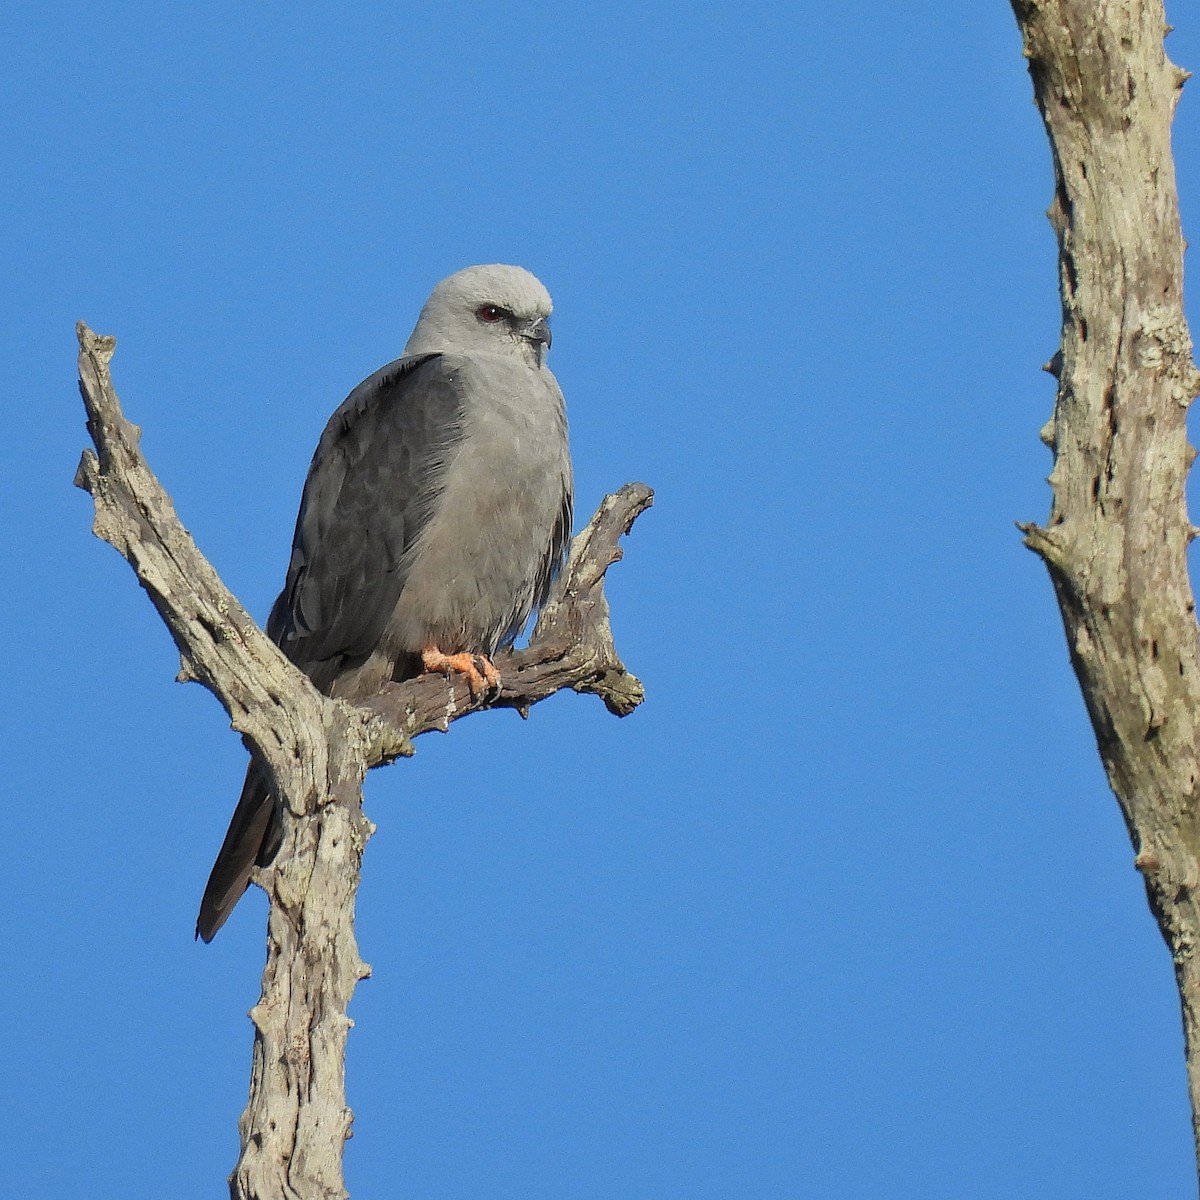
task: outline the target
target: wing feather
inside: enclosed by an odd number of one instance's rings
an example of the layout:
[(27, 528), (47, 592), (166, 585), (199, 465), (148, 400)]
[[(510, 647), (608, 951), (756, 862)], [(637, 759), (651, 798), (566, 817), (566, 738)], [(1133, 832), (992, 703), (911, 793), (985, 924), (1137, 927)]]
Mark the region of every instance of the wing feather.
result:
[(340, 662), (365, 657), (378, 645), (404, 584), (406, 553), (428, 520), (443, 471), (462, 433), (463, 396), (455, 369), (441, 354), (408, 357), (389, 364), (360, 384), (332, 416), (318, 444), (305, 484), (286, 581), (269, 617), (267, 632), (298, 667), (313, 675), (336, 673)]

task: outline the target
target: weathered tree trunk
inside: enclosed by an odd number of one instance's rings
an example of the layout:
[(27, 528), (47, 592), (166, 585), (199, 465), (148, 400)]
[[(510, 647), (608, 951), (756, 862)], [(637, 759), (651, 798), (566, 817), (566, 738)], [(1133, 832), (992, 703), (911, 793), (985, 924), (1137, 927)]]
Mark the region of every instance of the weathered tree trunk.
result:
[(1194, 1127), (1200, 1152), (1200, 657), (1194, 599), (1187, 572), (1187, 547), (1196, 533), (1185, 510), (1185, 478), (1195, 453), (1186, 440), (1187, 407), (1200, 389), (1182, 304), (1183, 250), (1170, 139), (1172, 115), (1187, 74), (1168, 61), (1162, 43), (1167, 30), (1162, 0), (1012, 0), (1053, 154), (1056, 187), (1049, 216), (1058, 239), (1062, 317), (1061, 349), (1047, 367), (1059, 379), (1054, 415), (1042, 435), (1054, 452), (1052, 509), (1047, 526), (1025, 525), (1026, 543), (1045, 560), (1060, 604), (1070, 652), (1112, 788), (1124, 814), (1153, 911), (1173, 957), (1182, 1006)]
[[(361, 809), (361, 785), (367, 769), (412, 753), (411, 738), (479, 709), (464, 680), (425, 676), (390, 688), (367, 706), (355, 707), (322, 696), (257, 627), (199, 552), (137, 447), (139, 431), (123, 417), (108, 371), (115, 343), (79, 325), (80, 383), (96, 453), (84, 451), (76, 480), (96, 501), (94, 531), (127, 558), (174, 637), (182, 657), (181, 679), (197, 679), (219, 699), (249, 748), (267, 768), (286, 809), (284, 844), (274, 864), (256, 877), (270, 897), (267, 958), (260, 1000), (251, 1013), (255, 1028), (250, 1098), (239, 1124), (242, 1151), (229, 1183), (233, 1200), (339, 1200), (346, 1196), (341, 1159), (353, 1116), (345, 1101), (344, 1071), (349, 1002), (355, 986), (369, 971), (359, 955), (354, 933), (354, 907), (364, 846), (372, 830)], [(598, 694), (613, 713), (626, 716), (644, 699), (641, 683), (624, 669), (613, 644), (602, 583), (606, 570), (622, 556), (618, 541), (653, 498), (645, 485), (631, 483), (607, 499), (571, 547), (570, 557), (526, 649), (497, 656), (504, 687), (490, 703), (522, 711), (563, 687)]]

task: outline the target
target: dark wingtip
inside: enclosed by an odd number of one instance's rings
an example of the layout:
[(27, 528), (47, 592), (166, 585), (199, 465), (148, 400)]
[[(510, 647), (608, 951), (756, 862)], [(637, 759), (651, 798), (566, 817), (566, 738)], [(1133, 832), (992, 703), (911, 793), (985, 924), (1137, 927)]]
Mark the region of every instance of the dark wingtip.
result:
[(200, 907), (195, 928), (195, 939), (209, 944), (223, 925), (234, 905), (217, 903), (206, 893)]

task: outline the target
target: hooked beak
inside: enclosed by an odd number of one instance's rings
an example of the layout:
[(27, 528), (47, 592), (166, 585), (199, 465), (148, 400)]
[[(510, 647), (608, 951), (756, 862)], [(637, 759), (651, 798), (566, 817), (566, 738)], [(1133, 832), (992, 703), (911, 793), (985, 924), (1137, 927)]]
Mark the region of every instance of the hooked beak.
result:
[(538, 345), (540, 350), (549, 349), (552, 341), (552, 333), (547, 318), (540, 318), (520, 330), (520, 336)]

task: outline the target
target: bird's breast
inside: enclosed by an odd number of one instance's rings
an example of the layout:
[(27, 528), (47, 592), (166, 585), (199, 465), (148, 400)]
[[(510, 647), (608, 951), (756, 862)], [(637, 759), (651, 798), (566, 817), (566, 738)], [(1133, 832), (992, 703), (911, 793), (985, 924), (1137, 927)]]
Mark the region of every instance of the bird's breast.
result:
[(464, 409), (461, 436), (447, 459), (426, 524), (410, 552), (405, 584), (388, 631), (395, 649), (411, 653), (432, 642), (445, 652), (491, 653), (525, 623), (536, 601), (537, 584), (572, 481), (561, 392), (547, 370), (509, 369), (508, 364), (464, 365)]

